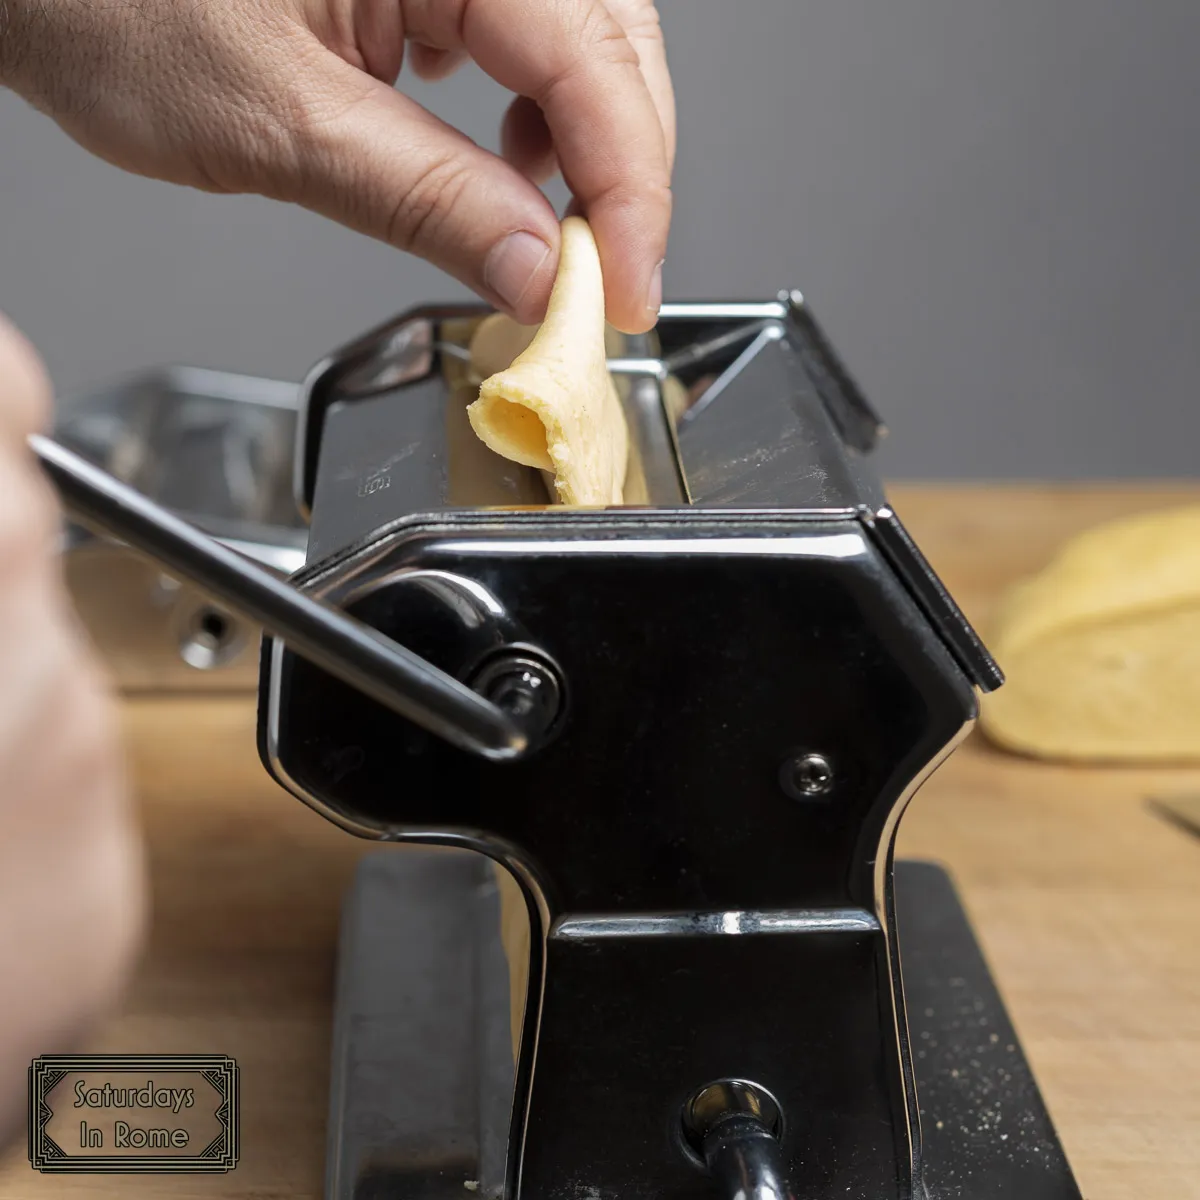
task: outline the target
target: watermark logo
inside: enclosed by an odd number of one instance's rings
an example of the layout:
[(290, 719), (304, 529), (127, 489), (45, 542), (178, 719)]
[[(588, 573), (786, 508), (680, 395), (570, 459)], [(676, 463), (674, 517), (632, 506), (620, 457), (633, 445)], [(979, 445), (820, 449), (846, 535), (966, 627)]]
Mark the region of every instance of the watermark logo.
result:
[(113, 1173), (118, 1172), (227, 1172), (237, 1165), (239, 1149), (238, 1067), (233, 1059), (218, 1055), (150, 1056), (55, 1055), (36, 1058), (29, 1068), (29, 1159), (34, 1169), (43, 1172)]

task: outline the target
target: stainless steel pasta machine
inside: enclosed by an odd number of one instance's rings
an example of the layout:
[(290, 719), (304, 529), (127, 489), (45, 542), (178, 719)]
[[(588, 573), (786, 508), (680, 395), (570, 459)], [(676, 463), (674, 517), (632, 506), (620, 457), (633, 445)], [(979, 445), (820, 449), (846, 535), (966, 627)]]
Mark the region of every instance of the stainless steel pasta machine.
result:
[[(1016, 1037), (947, 875), (935, 865), (893, 861), (897, 824), (915, 790), (964, 737), (1000, 672), (889, 506), (868, 461), (881, 424), (796, 292), (764, 303), (667, 304), (657, 329), (610, 360), (634, 436), (624, 508), (570, 511), (550, 506), (540, 475), (492, 456), (467, 427), (469, 335), (485, 309), (422, 308), (336, 352), (308, 377), (296, 425), (295, 498), (309, 525), (307, 564), (286, 584), (48, 441), (37, 447), (77, 518), (114, 534), (264, 628), (258, 741), (265, 768), (288, 790), (354, 835), (417, 846), (367, 855), (345, 908), (333, 1044), (328, 1197), (430, 1200), (615, 1200), (619, 1198), (1078, 1200), (1078, 1191)], [(501, 940), (501, 892), (508, 886), (529, 933), (527, 963)]]

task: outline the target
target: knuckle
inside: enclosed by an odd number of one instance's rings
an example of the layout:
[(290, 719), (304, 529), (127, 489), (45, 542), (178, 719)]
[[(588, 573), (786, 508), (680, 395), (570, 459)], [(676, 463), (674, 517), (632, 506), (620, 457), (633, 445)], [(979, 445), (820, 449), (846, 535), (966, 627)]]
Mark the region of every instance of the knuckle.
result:
[(435, 159), (425, 166), (413, 184), (398, 201), (390, 216), (385, 233), (389, 243), (407, 252), (419, 254), (443, 240), (446, 222), (472, 184), (473, 170), (454, 154), (446, 154)]
[(664, 173), (661, 178), (643, 179), (641, 187), (641, 202), (652, 210), (656, 211), (663, 222), (668, 224), (673, 207), (673, 194), (668, 175)]
[(601, 195), (593, 201), (593, 205), (599, 205), (611, 212), (622, 212), (641, 227), (658, 226), (664, 234), (670, 223), (673, 205), (673, 193), (665, 175), (661, 178), (649, 178), (643, 175), (635, 179), (621, 179), (614, 183)]
[(638, 66), (639, 59), (622, 26), (612, 15), (603, 3), (584, 5), (580, 11), (578, 32), (581, 55), (610, 64)]
[(557, 59), (532, 98), (543, 108), (554, 104), (557, 94), (584, 75), (594, 72), (597, 67), (604, 71), (614, 67), (639, 68), (639, 56), (623, 29), (599, 0), (592, 3), (569, 5), (564, 19), (566, 35), (561, 43)]
[(663, 40), (661, 20), (655, 4), (650, 0), (608, 0), (608, 8), (613, 17), (619, 22), (628, 37), (636, 39), (659, 41)]

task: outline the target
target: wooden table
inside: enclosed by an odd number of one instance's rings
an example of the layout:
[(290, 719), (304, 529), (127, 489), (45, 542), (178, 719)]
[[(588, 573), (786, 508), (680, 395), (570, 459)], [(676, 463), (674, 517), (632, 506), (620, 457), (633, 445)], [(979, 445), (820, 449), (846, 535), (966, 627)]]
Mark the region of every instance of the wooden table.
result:
[[(921, 792), (902, 826), (902, 852), (941, 859), (955, 874), (1088, 1200), (1189, 1200), (1200, 1197), (1200, 839), (1191, 838), (1147, 811), (1148, 795), (1200, 790), (1200, 771), (1069, 769), (1002, 756), (973, 738)], [(232, 1175), (212, 1177), (42, 1176), (32, 1173), (19, 1145), (0, 1164), (0, 1200), (139, 1197), (315, 1198), (321, 1196), (332, 983), (339, 900), (366, 845), (344, 835), (274, 786), (257, 762), (251, 697), (143, 698), (126, 703), (127, 728), (150, 851), (156, 911), (147, 955), (121, 1012), (100, 1031), (93, 1048), (106, 1051), (227, 1053), (240, 1060), (243, 1084), (242, 1162)], [(1042, 564), (1065, 536), (1109, 516), (1200, 499), (1196, 489), (993, 487), (893, 488), (898, 509), (968, 615), (984, 629), (1001, 587)]]

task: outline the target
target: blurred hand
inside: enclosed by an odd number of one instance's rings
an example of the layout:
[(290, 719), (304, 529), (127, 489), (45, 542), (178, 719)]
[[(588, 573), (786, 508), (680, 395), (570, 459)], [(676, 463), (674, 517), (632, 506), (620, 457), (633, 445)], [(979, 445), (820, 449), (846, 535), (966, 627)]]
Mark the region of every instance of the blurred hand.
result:
[[(555, 212), (534, 184), (559, 169), (596, 234), (604, 270), (609, 321), (628, 333), (645, 331), (657, 315), (671, 207), (670, 179), (675, 137), (673, 96), (653, 0), (137, 0), (0, 0), (0, 80), (19, 91), (91, 151), (127, 170), (211, 191), (257, 193), (302, 205), (439, 265), (524, 324), (541, 320), (556, 270), (559, 233)], [(503, 157), (492, 155), (394, 89), (407, 44), (414, 73), (430, 80), (447, 74), (468, 57), (517, 97), (502, 120)]]
[(141, 931), (143, 899), (141, 852), (128, 805), (113, 707), (104, 683), (74, 623), (55, 551), (60, 528), (53, 498), (25, 444), (49, 414), (49, 389), (37, 359), (26, 343), (0, 317), (0, 621), (0, 1144), (24, 1112), (27, 1067), (36, 1054), (70, 1051), (89, 1020), (112, 1000), (128, 969)]

